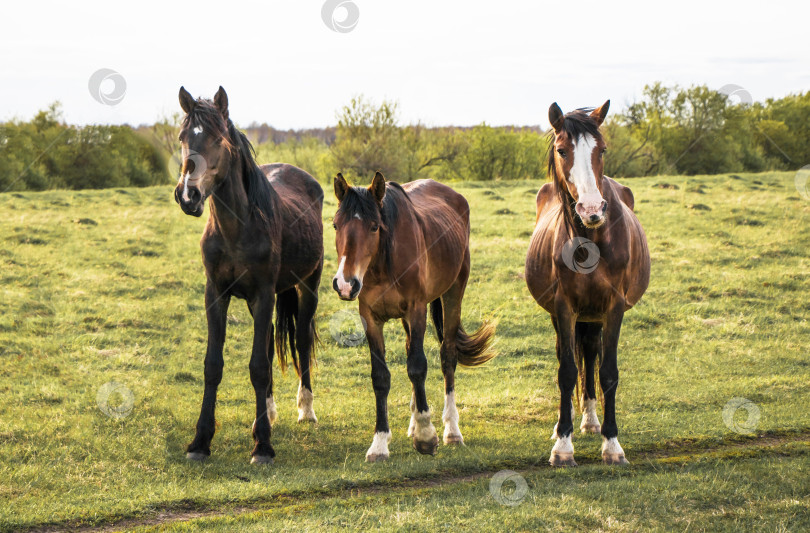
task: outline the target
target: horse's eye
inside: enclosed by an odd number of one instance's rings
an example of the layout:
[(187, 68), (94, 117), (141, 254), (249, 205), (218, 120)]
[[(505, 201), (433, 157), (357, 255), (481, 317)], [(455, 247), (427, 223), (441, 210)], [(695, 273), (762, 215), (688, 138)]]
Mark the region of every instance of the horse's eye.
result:
[(332, 225), (335, 230), (337, 230), (337, 225), (334, 221), (332, 224)]
[(602, 156), (603, 155), (606, 153), (607, 149), (608, 148), (603, 148), (601, 152)]
[(567, 156), (566, 150), (562, 149), (557, 149), (557, 153), (563, 158), (566, 158)]
[(372, 224), (371, 229), (370, 227), (371, 232), (377, 232), (379, 228), (379, 225), (375, 223), (376, 224)]

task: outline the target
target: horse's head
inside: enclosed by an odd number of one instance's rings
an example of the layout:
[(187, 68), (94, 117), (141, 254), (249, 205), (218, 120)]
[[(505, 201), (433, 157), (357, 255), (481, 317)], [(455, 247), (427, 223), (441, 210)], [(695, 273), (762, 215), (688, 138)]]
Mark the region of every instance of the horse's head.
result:
[(550, 148), (549, 167), (559, 186), (565, 187), (576, 203), (575, 210), (584, 225), (590, 228), (597, 228), (604, 223), (607, 210), (607, 203), (602, 194), (603, 173), (604, 169), (603, 156), (607, 148), (599, 129), (608, 112), (610, 101), (608, 100), (600, 107), (589, 113), (582, 110), (577, 110), (564, 115), (556, 102), (551, 105), (549, 111), (549, 119), (554, 131), (554, 139)]
[(339, 204), (334, 220), (334, 225), (336, 232), (336, 248), (339, 261), (339, 268), (333, 280), (332, 286), (343, 300), (354, 300), (361, 291), (363, 279), (372, 261), (377, 254), (381, 244), (381, 233), (386, 231), (381, 211), (386, 190), (385, 179), (381, 173), (377, 172), (369, 187), (351, 187), (339, 172), (334, 179), (334, 188)]
[(202, 216), (205, 199), (211, 194), (221, 180), (226, 176), (233, 147), (229, 139), (228, 99), (224, 89), (220, 87), (212, 101), (202, 98), (195, 100), (188, 91), (181, 87), (179, 97), (181, 107), (186, 114), (182, 123), (179, 139), (181, 143), (182, 161), (179, 182), (175, 190), (175, 199), (187, 215)]

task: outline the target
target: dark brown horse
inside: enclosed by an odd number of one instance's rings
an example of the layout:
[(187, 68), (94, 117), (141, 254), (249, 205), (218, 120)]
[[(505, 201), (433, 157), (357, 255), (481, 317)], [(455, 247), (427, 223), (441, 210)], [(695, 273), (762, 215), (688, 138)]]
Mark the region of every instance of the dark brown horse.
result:
[(188, 459), (201, 460), (210, 455), (210, 443), (214, 434), (216, 393), (222, 376), (224, 343), (228, 309), (231, 296), (245, 299), (254, 321), (254, 335), (249, 371), (256, 398), (256, 415), (253, 426), (254, 445), (252, 463), (271, 463), (275, 453), (270, 443), (270, 427), (277, 415), (273, 397), (272, 365), (273, 310), (276, 310), (275, 345), (282, 371), (286, 366), (287, 344), (300, 379), (298, 394), (299, 421), (316, 421), (310, 377), (310, 360), (316, 333), (313, 320), (318, 301), (317, 295), (323, 263), (322, 189), (316, 180), (302, 170), (287, 164), (256, 165), (251, 144), (229, 119), (227, 95), (221, 86), (213, 100), (196, 100), (181, 86), (179, 97), (185, 116), (180, 134), (183, 156), (180, 181), (175, 190), (175, 198), (186, 214), (201, 216), (208, 198), (210, 215), (200, 243), (207, 278), (205, 300), (208, 328), (208, 344), (205, 359), (205, 389), (195, 437), (187, 449)]
[(413, 388), (411, 404), (412, 415), (408, 435), (413, 437), (413, 447), (422, 454), (436, 454), (438, 446), (437, 433), (432, 423), (424, 385), (427, 372), (427, 360), (423, 348), (428, 303), (441, 347), (441, 365), (445, 380), (444, 444), (464, 443), (458, 426), (454, 374), (457, 362), (469, 367), (483, 364), (495, 355), (489, 348), (495, 327), (486, 323), (473, 335), (466, 334), (461, 325), (461, 305), (470, 270), (469, 234), (470, 230), (468, 202), (463, 197), (445, 185), (429, 180), (420, 180), (403, 185), (388, 181), (378, 171), (369, 188), (351, 187), (339, 173), (333, 182), (339, 205), (334, 221), (339, 268), (332, 285), (344, 301), (359, 298), (359, 312), (364, 321), (371, 355), (371, 373), (376, 402), (376, 423), (374, 440), (365, 457), (369, 463), (389, 458), (388, 444), (392, 436), (388, 423), (387, 400), (390, 388), (390, 374), (385, 361), (383, 326), (389, 319), (401, 319), (406, 334), (407, 369)]
[(552, 438), (557, 438), (549, 459), (553, 466), (576, 465), (571, 439), (573, 430), (573, 396), (579, 373), (579, 385), (582, 389), (581, 406), (583, 413), (581, 432), (600, 433), (600, 424), (597, 416), (594, 372), (598, 367), (604, 410), (602, 457), (606, 464), (626, 464), (625, 455), (617, 439), (618, 431), (615, 413), (615, 400), (618, 383), (617, 348), (624, 313), (640, 300), (649, 283), (650, 261), (645, 234), (633, 211), (634, 201), (630, 189), (603, 175), (603, 155), (607, 147), (599, 130), (608, 111), (609, 101), (591, 113), (581, 109), (564, 115), (556, 103), (550, 107), (549, 116), (554, 132), (549, 154), (549, 173), (551, 181), (542, 187), (537, 196), (537, 218), (526, 261), (526, 282), (533, 297), (550, 314), (557, 334), (558, 378), (560, 397), (559, 418)]

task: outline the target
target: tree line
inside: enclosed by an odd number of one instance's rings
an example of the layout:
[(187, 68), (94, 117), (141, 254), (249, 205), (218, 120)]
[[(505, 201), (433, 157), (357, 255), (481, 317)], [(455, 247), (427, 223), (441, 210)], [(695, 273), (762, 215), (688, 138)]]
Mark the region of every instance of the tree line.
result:
[[(362, 183), (379, 170), (392, 179), (403, 182), (421, 178), (482, 181), (545, 178), (549, 136), (538, 127), (494, 127), (484, 123), (473, 127), (427, 127), (419, 123), (404, 125), (399, 122), (396, 101), (373, 102), (359, 95), (337, 112), (337, 127), (305, 130), (277, 130), (267, 125), (252, 124), (245, 130), (256, 146), (259, 162), (287, 161), (326, 181), (338, 170)], [(605, 161), (607, 174), (618, 178), (662, 174), (708, 174), (797, 169), (810, 162), (810, 91), (762, 102), (742, 102), (704, 86), (678, 87), (656, 83), (645, 87), (641, 99), (610, 117), (603, 127), (609, 149)], [(72, 126), (62, 121), (59, 104), (53, 104), (29, 121), (15, 120), (0, 124), (0, 191), (65, 188), (74, 189), (153, 185), (170, 183), (177, 179), (179, 114), (163, 119), (150, 126)]]

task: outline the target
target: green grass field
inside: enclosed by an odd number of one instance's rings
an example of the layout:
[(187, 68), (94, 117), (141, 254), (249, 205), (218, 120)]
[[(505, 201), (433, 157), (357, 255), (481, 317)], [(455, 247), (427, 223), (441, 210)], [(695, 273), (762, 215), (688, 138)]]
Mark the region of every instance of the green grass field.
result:
[[(93, 191), (0, 194), (0, 490), (0, 531), (49, 526), (61, 530), (121, 522), (121, 528), (233, 531), (363, 528), (498, 530), (576, 529), (808, 530), (810, 496), (810, 359), (807, 354), (810, 331), (810, 203), (796, 192), (792, 172), (736, 176), (654, 177), (623, 181), (634, 190), (638, 215), (647, 232), (653, 261), (651, 284), (642, 302), (626, 315), (619, 351), (618, 413), (620, 440), (632, 466), (612, 469), (600, 464), (600, 437), (575, 435), (577, 469), (554, 470), (547, 466), (556, 411), (554, 336), (549, 317), (531, 300), (523, 278), (523, 264), (534, 221), (534, 198), (540, 182), (456, 183), (472, 205), (472, 270), (463, 316), (468, 331), (490, 316), (498, 319), (497, 358), (485, 366), (458, 372), (456, 393), (466, 448), (440, 447), (437, 457), (419, 456), (407, 437), (410, 392), (401, 327), (392, 321), (386, 331), (392, 386), (389, 405), (393, 437), (390, 462), (370, 465), (363, 458), (373, 436), (374, 403), (367, 346), (340, 347), (329, 334), (335, 312), (357, 307), (340, 301), (329, 286), (336, 266), (331, 219), (337, 206), (329, 185), (324, 212), (327, 254), (318, 318), (322, 343), (313, 377), (318, 426), (296, 424), (296, 375), (275, 373), (279, 418), (271, 436), (277, 455), (274, 466), (250, 466), (253, 395), (247, 368), (252, 337), (251, 319), (242, 301), (232, 302), (212, 456), (203, 464), (188, 464), (183, 456), (199, 412), (206, 333), (199, 240), (205, 220), (184, 216), (171, 197), (171, 187)], [(493, 474), (505, 468), (520, 471), (528, 484), (518, 506), (500, 505), (489, 490)], [(752, 436), (736, 433), (723, 421), (724, 406), (735, 397), (749, 400), (759, 412)], [(439, 433), (443, 395), (436, 340), (428, 339), (428, 396)], [(732, 424), (745, 426), (748, 410), (737, 409)], [(104, 401), (109, 382), (123, 385)]]

